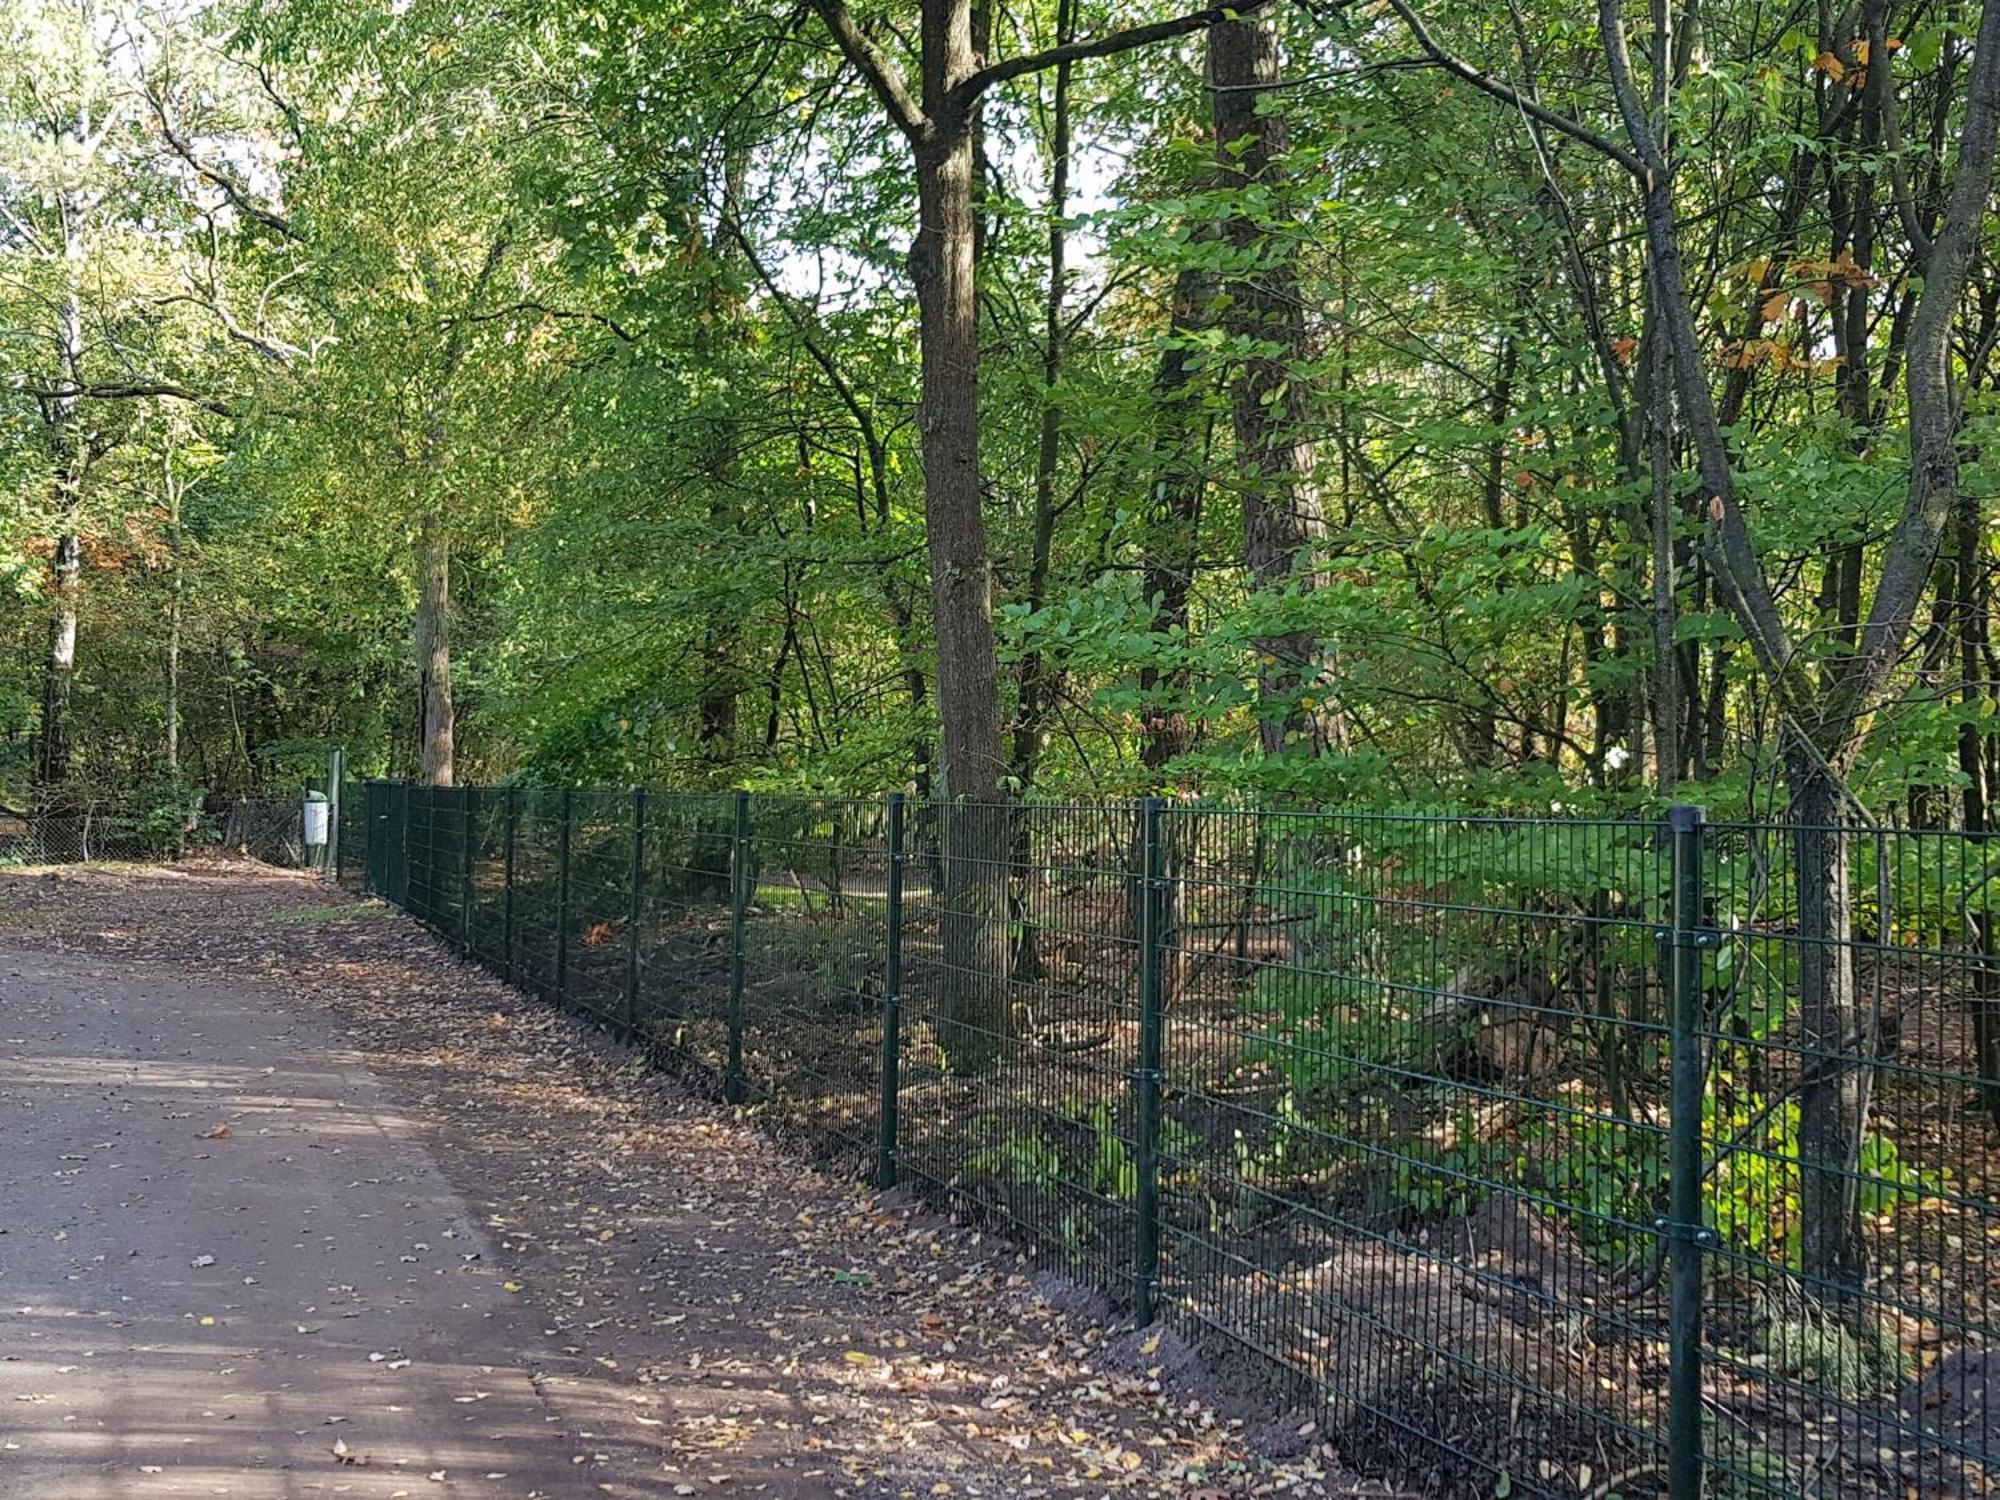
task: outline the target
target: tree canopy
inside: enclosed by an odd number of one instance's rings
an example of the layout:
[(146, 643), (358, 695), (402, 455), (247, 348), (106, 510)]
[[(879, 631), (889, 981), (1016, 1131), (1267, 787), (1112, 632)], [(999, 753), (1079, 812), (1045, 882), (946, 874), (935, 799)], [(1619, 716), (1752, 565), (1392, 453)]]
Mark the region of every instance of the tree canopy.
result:
[(1319, 804), (1630, 808), (1699, 782), (1701, 801), (1745, 810), (1812, 795), (1982, 828), (1994, 772), (1990, 441), (2000, 315), (1989, 210), (1998, 60), (1980, 7), (1876, 0), (1830, 8), (1470, 6), (1451, 0), (1178, 8), (1132, 0), (462, 7), (11, 0), (0, 33), (0, 504), (0, 802), (77, 783), (227, 791), (296, 779), (337, 742), (360, 769), (418, 775), (1019, 795), (1240, 794)]

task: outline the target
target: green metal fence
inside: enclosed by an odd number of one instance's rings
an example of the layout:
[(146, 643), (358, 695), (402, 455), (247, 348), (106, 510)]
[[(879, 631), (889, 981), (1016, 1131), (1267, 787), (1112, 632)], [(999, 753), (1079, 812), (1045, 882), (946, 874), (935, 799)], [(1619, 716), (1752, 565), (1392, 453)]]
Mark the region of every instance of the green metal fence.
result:
[(365, 830), (365, 882), (497, 974), (650, 1044), (655, 1056), (909, 1188), (1007, 1229), (1061, 1270), (1177, 1327), (1240, 1347), (1314, 1397), (1345, 1461), (1424, 1492), (1470, 1496), (1966, 1496), (1993, 1493), (2000, 1454), (1987, 1386), (2000, 1384), (2000, 1214), (1992, 1181), (2000, 1120), (2000, 961), (1992, 934), (2000, 851), (1975, 835), (1711, 823), (1690, 807), (1653, 822), (1224, 810), (1161, 804), (991, 807), (722, 794), (368, 785), (343, 811)]

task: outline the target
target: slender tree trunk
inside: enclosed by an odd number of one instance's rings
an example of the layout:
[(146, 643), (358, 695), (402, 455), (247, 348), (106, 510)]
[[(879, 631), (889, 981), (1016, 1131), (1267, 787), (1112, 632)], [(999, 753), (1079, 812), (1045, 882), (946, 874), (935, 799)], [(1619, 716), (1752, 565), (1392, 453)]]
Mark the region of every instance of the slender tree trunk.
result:
[[(1272, 247), (1266, 228), (1239, 207), (1225, 224), (1226, 237), (1240, 253), (1239, 268), (1225, 285), (1229, 329), (1257, 350), (1243, 358), (1235, 373), (1232, 412), (1242, 493), (1245, 563), (1255, 589), (1273, 595), (1294, 587), (1308, 593), (1315, 584), (1313, 549), (1326, 533), (1311, 442), (1305, 435), (1309, 390), (1297, 367), (1307, 358), (1307, 336), (1295, 262), (1289, 246)], [(1266, 13), (1219, 22), (1209, 30), (1209, 74), (1220, 180), (1229, 187), (1281, 186), (1288, 142), (1283, 116), (1259, 105), (1280, 82), (1277, 28)], [(1312, 630), (1271, 632), (1254, 643), (1260, 659), (1260, 735), (1266, 754), (1316, 753), (1344, 743), (1331, 668)]]
[(168, 503), (168, 547), (171, 572), (166, 655), (166, 695), (164, 737), (164, 757), (167, 771), (177, 777), (180, 769), (181, 665), (185, 575), (184, 570), (181, 488), (168, 458), (165, 477)]
[[(43, 410), (52, 464), (59, 529), (51, 562), (51, 616), (44, 674), (37, 781), (46, 788), (68, 781), (72, 767), (70, 708), (76, 661), (82, 556), (81, 539), (83, 490), (87, 450), (76, 426), (84, 374), (84, 326), (80, 286), (86, 249), (83, 206), (73, 194), (65, 194), (63, 208), (65, 273), (68, 285), (57, 319), (58, 368), (66, 393), (46, 399)], [(78, 122), (75, 138), (80, 142), (88, 137), (88, 122)]]
[(1598, 0), (1600, 35), (1619, 109), (1640, 170), (1644, 218), (1663, 328), (1672, 341), (1681, 415), (1696, 457), (1712, 527), (1708, 545), (1717, 585), (1754, 650), (1786, 727), (1798, 904), (1799, 1007), (1809, 1078), (1801, 1097), (1803, 1269), (1827, 1287), (1859, 1287), (1861, 1256), (1852, 1174), (1860, 1153), (1868, 1090), (1852, 968), (1852, 905), (1848, 894), (1840, 778), (1856, 754), (1900, 656), (1958, 492), (1957, 407), (1952, 390), (1950, 333), (1986, 218), (2000, 113), (2000, 6), (1982, 10), (1970, 76), (1956, 175), (1936, 235), (1921, 254), (1924, 287), (1910, 320), (1905, 375), (1911, 458), (1904, 508), (1883, 552), (1875, 595), (1851, 651), (1817, 682), (1796, 656), (1739, 505), (1729, 445), (1717, 417), (1682, 265), (1670, 167), (1644, 117), (1618, 0)]
[(1201, 459), (1203, 416), (1192, 378), (1193, 357), (1186, 340), (1209, 323), (1216, 290), (1214, 275), (1202, 267), (1186, 267), (1177, 274), (1172, 295), (1168, 346), (1162, 351), (1153, 384), (1156, 437), (1150, 484), (1153, 506), (1147, 533), (1143, 589), (1153, 608), (1153, 634), (1173, 638), (1165, 668), (1151, 657), (1140, 669), (1139, 682), (1143, 702), (1141, 764), (1157, 773), (1193, 748), (1192, 726), (1183, 699), (1191, 683), (1184, 650), (1205, 480)]
[(421, 538), (419, 551), (420, 595), (414, 618), (414, 640), (418, 671), (420, 781), (433, 786), (451, 786), (454, 781), (454, 718), (449, 631), (450, 589), (450, 552), (440, 524), (427, 518)]
[(1832, 1287), (1859, 1287), (1865, 1264), (1858, 1203), (1858, 1170), (1873, 1070), (1860, 1064), (1874, 1051), (1873, 1038), (1865, 1035), (1850, 942), (1853, 921), (1844, 794), (1813, 745), (1796, 743), (1787, 756), (1797, 900), (1801, 1062), (1806, 1080), (1800, 1094), (1800, 1126), (1802, 1266)]
[[(1064, 340), (1063, 323), (1068, 274), (1066, 220), (1070, 163), (1069, 91), (1072, 66), (1063, 62), (1054, 71), (1048, 240), (1048, 270), (1044, 308), (1043, 384), (1035, 475), (1034, 522), (1025, 604), (1038, 611), (1045, 601), (1052, 559), (1063, 414), (1060, 389)], [(1046, 737), (1045, 722), (1053, 694), (1044, 651), (1032, 646), (1022, 655), (1017, 674), (1017, 699), (1012, 750), (1012, 768), (1018, 790), (1024, 794), (1033, 787)], [(1058, 0), (1057, 43), (1069, 42), (1074, 8), (1069, 0)]]
[[(738, 721), (737, 701), (741, 685), (742, 621), (738, 610), (721, 610), (703, 626), (698, 714), (698, 739), (703, 759), (712, 765), (725, 766), (734, 760)], [(739, 547), (743, 529), (740, 508), (732, 498), (738, 439), (733, 415), (710, 434), (707, 469), (713, 494), (707, 507), (712, 546)], [(748, 242), (742, 219), (742, 202), (748, 167), (748, 150), (734, 141), (725, 150), (723, 167), (724, 231), (715, 238), (713, 256), (726, 268), (747, 256)], [(727, 338), (741, 337), (740, 320), (733, 319)], [(731, 312), (739, 310), (732, 297)]]
[(1651, 700), (1655, 756), (1655, 786), (1662, 797), (1672, 797), (1682, 773), (1680, 686), (1680, 664), (1677, 646), (1675, 524), (1673, 493), (1674, 463), (1672, 425), (1673, 387), (1670, 351), (1662, 330), (1656, 328), (1646, 342), (1650, 377), (1646, 390), (1651, 478), (1648, 534), (1651, 547), (1651, 621), (1654, 659)]
[(78, 636), (77, 606), (81, 571), (81, 549), (74, 516), (66, 518), (66, 529), (57, 537), (51, 563), (51, 613), (44, 673), (37, 780), (44, 788), (57, 787), (69, 779), (72, 766), (70, 706)]

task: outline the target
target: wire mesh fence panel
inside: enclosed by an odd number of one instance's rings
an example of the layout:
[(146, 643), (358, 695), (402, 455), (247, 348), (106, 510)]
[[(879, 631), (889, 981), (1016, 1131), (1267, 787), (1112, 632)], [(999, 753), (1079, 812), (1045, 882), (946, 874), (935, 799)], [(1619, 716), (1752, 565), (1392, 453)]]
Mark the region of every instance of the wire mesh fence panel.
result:
[(1664, 1310), (1653, 1294), (1667, 1172), (1665, 1027), (1656, 936), (1669, 879), (1662, 828), (1650, 825), (1188, 811), (1166, 814), (1166, 1007), (1162, 1291), (1166, 1307), (1263, 1353), (1323, 1390), (1332, 1427), (1358, 1463), (1377, 1458), (1453, 1491), (1589, 1494), (1610, 1475), (1651, 1469), (1663, 1456)]
[(743, 843), (740, 1093), (797, 1126), (855, 1153), (876, 1151), (888, 857), (883, 802), (765, 796), (746, 801)]
[(728, 1071), (732, 940), (732, 876), (735, 845), (735, 800), (728, 794), (684, 794), (647, 792), (643, 800), (635, 1024), (659, 1051), (711, 1087), (722, 1089)]
[(341, 783), (336, 813), (331, 822), (332, 856), (335, 882), (347, 890), (360, 890), (365, 883), (368, 842), (368, 793), (366, 784), (348, 780)]
[(566, 849), (566, 869), (559, 870), (562, 929), (555, 935), (562, 962), (562, 999), (566, 1005), (604, 1022), (622, 1022), (627, 969), (624, 930), (629, 914), (629, 881), (632, 829), (630, 796), (626, 793), (578, 790), (567, 795), (567, 827), (562, 833), (559, 855)]
[(1137, 1127), (1130, 1084), (1136, 1056), (1138, 963), (1132, 901), (1139, 833), (1137, 806), (927, 806), (910, 809), (901, 945), (904, 982), (898, 1163), (903, 1176), (1013, 1228), (1076, 1273), (1124, 1295), (1131, 1290)]
[(1709, 1256), (1705, 1330), (1710, 1484), (1718, 1494), (1987, 1495), (2000, 1486), (2000, 1431), (1987, 1390), (2000, 1375), (2000, 1209), (1994, 1204), (1995, 1133), (2000, 1124), (2000, 1050), (1991, 921), (2000, 846), (1952, 832), (1729, 824), (1713, 831), (1707, 893), (1719, 939), (1704, 977), (1709, 1073), (1703, 1125), (1706, 1196), (1719, 1243)]
[(2000, 960), (1990, 926), (2000, 855), (1961, 833), (1708, 824), (1691, 808), (1660, 822), (1222, 810), (1159, 804), (983, 807), (728, 794), (369, 786), (364, 791), (368, 883), (519, 984), (631, 1034), (721, 1091), (1021, 1240), (1077, 1278), (1251, 1352), (1316, 1402), (1346, 1462), (1443, 1495), (1925, 1497), (1992, 1493), (1993, 1262), (2000, 1239), (1991, 1173), (2000, 1116)]
[(514, 982), (552, 1002), (561, 999), (566, 966), (567, 902), (567, 792), (537, 787), (516, 788), (511, 929), (507, 973)]

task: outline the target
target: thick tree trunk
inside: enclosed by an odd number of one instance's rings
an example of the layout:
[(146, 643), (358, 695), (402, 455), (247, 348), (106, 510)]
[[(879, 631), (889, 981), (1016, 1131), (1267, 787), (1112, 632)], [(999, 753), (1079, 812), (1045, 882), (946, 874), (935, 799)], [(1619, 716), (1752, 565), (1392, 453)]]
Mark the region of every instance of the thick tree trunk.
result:
[[(1296, 267), (1288, 247), (1270, 248), (1264, 227), (1241, 208), (1226, 222), (1227, 239), (1240, 252), (1239, 268), (1225, 285), (1228, 326), (1253, 348), (1235, 370), (1232, 411), (1242, 492), (1245, 564), (1256, 590), (1276, 595), (1292, 587), (1308, 593), (1315, 583), (1313, 548), (1324, 536), (1324, 520), (1315, 473), (1315, 449), (1305, 434), (1309, 388), (1295, 367), (1307, 356), (1307, 337)], [(1275, 23), (1261, 15), (1219, 22), (1209, 29), (1209, 73), (1220, 179), (1227, 187), (1276, 186), (1282, 181), (1288, 139), (1282, 115), (1258, 107), (1279, 81), (1279, 49)], [(1310, 629), (1275, 632), (1258, 640), (1261, 741), (1267, 754), (1320, 752), (1344, 741), (1330, 663)]]
[(419, 545), (420, 595), (414, 618), (414, 642), (418, 673), (418, 721), (421, 782), (434, 786), (451, 786), (454, 781), (454, 720), (449, 633), (450, 585), (449, 579), (450, 553), (440, 525), (427, 520)]
[(941, 791), (953, 804), (944, 821), (945, 890), (940, 934), (944, 952), (943, 1048), (954, 1071), (979, 1072), (1005, 1047), (1010, 1028), (1006, 989), (1009, 955), (1007, 900), (1010, 827), (1003, 799), (997, 654), (992, 616), (992, 587), (979, 464), (978, 331), (975, 270), (977, 235), (973, 178), (976, 101), (960, 114), (948, 102), (949, 92), (975, 68), (969, 9), (961, 0), (926, 0), (923, 10), (923, 96), (931, 127), (915, 144), (921, 222), (912, 258), (919, 304), (922, 387), (920, 418), (937, 668), (935, 684), (942, 732)]
[(963, 124), (922, 145), (918, 153), (921, 223), (915, 254), (920, 308), (922, 363), (921, 421), (928, 539), (938, 663), (937, 687), (943, 742), (943, 789), (950, 797), (989, 802), (999, 794), (1001, 773), (997, 657), (992, 617), (991, 578), (979, 468), (978, 355), (973, 256), (972, 154), (970, 132)]

